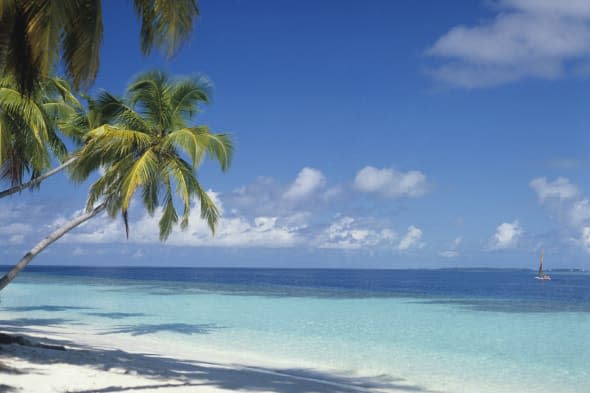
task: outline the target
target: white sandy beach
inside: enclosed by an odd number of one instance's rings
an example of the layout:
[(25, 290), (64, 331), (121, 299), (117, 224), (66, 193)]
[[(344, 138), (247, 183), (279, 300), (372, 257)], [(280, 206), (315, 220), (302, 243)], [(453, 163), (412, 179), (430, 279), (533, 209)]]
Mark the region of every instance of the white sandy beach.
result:
[[(212, 362), (180, 356), (173, 356), (161, 348), (150, 348), (149, 341), (136, 342), (129, 340), (94, 335), (72, 330), (37, 327), (21, 329), (22, 335), (15, 329), (8, 329), (3, 333), (22, 336), (33, 345), (8, 344), (0, 346), (0, 392), (66, 392), (70, 393), (115, 392), (226, 392), (240, 391), (255, 392), (302, 393), (326, 392), (330, 393), (409, 392), (427, 392), (421, 388), (382, 376), (371, 378), (353, 376), (304, 368), (288, 368), (269, 365), (235, 363), (230, 359)], [(54, 349), (40, 346), (63, 346), (66, 350)]]

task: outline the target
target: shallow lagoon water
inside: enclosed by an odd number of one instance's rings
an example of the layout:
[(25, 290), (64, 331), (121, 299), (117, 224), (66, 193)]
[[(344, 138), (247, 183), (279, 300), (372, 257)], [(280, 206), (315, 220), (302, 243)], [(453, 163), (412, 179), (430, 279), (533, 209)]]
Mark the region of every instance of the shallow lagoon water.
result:
[(385, 270), (241, 269), (32, 267), (2, 293), (0, 311), (2, 323), (10, 326), (53, 325), (83, 329), (104, 335), (146, 338), (163, 347), (190, 349), (228, 354), (240, 363), (252, 359), (271, 362), (279, 360), (293, 367), (327, 369), (364, 376), (386, 376), (425, 391), (499, 393), (590, 392), (590, 275), (582, 273), (558, 273), (551, 282), (538, 282), (529, 271), (477, 270)]

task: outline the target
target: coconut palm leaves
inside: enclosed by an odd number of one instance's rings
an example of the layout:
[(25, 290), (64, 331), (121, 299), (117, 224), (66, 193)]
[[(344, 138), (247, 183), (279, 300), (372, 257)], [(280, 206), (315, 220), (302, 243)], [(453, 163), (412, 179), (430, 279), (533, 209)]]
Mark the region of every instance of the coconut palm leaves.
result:
[[(159, 211), (160, 239), (164, 240), (169, 236), (174, 225), (179, 222), (184, 229), (188, 224), (192, 200), (196, 197), (200, 200), (201, 217), (206, 220), (213, 232), (220, 213), (213, 201), (199, 182), (195, 172), (206, 156), (219, 163), (222, 170), (228, 169), (232, 158), (233, 146), (228, 134), (212, 134), (206, 126), (195, 126), (191, 124), (193, 116), (198, 112), (198, 104), (209, 102), (209, 88), (206, 80), (197, 78), (174, 80), (161, 72), (149, 72), (139, 76), (129, 87), (124, 98), (118, 98), (104, 92), (92, 102), (94, 116), (100, 118), (104, 124), (88, 132), (84, 146), (77, 154), (78, 159), (74, 165), (72, 175), (75, 180), (84, 180), (98, 168), (102, 168), (103, 174), (91, 187), (87, 204), (89, 212), (99, 201), (104, 201), (111, 216), (121, 213), (128, 231), (128, 212), (135, 195), (140, 193), (142, 203), (151, 215)], [(183, 205), (180, 217), (177, 210), (176, 203)]]
[(31, 179), (36, 177), (50, 167), (52, 155), (61, 161), (67, 158), (67, 149), (57, 132), (60, 123), (73, 114), (77, 108), (81, 108), (80, 104), (72, 94), (66, 81), (55, 77), (38, 81), (30, 95), (24, 95), (19, 92), (16, 80), (11, 77), (2, 77), (0, 81), (0, 180), (8, 180), (14, 186), (21, 184), (26, 173), (30, 173)]
[[(99, 57), (103, 31), (102, 14), (102, 2), (98, 0), (1, 0), (0, 5), (0, 70), (15, 73), (22, 91), (31, 92), (36, 82), (41, 78), (47, 76), (55, 64), (62, 58), (65, 70), (72, 80), (76, 89), (88, 87), (95, 79), (99, 66)], [(134, 7), (141, 20), (141, 47), (144, 54), (148, 54), (153, 47), (161, 49), (168, 55), (172, 55), (190, 34), (199, 13), (196, 0), (134, 0)]]

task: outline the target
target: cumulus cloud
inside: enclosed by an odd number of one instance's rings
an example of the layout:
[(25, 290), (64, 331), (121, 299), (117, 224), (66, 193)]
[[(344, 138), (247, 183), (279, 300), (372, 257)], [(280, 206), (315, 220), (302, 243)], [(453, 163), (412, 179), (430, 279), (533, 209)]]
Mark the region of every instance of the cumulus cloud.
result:
[(414, 248), (419, 248), (423, 247), (423, 243), (420, 242), (423, 232), (418, 228), (412, 225), (408, 229), (407, 233), (402, 238), (399, 243), (397, 247), (399, 251), (405, 251)]
[(508, 249), (516, 247), (520, 238), (524, 232), (517, 219), (511, 223), (504, 222), (497, 227), (495, 233), (490, 240), (489, 245), (489, 250), (497, 250)]
[[(214, 237), (206, 224), (200, 217), (198, 200), (193, 200), (189, 221), (189, 225), (184, 231), (176, 227), (165, 244), (177, 246), (200, 247), (287, 247), (295, 245), (299, 240), (297, 232), (302, 226), (300, 217), (287, 217), (283, 220), (276, 217), (268, 217), (258, 216), (251, 220), (240, 216), (221, 217)], [(138, 221), (132, 221), (129, 241), (125, 237), (123, 225), (119, 220), (112, 220), (106, 215), (88, 222), (66, 236), (63, 241), (73, 243), (114, 243), (128, 241), (132, 243), (158, 243), (159, 230), (158, 222), (162, 212), (159, 208), (153, 216), (144, 213)], [(208, 193), (223, 214), (224, 207), (217, 193), (210, 191)], [(62, 221), (61, 218), (55, 221)]]
[(587, 227), (582, 227), (580, 231), (581, 233), (580, 237), (578, 241), (583, 248), (587, 251), (590, 252), (590, 227), (585, 226)]
[(376, 193), (389, 198), (404, 197), (418, 197), (423, 195), (428, 191), (428, 187), (425, 175), (418, 171), (413, 171), (403, 172), (388, 168), (379, 169), (371, 166), (366, 166), (357, 173), (354, 182), (354, 188), (359, 191), (369, 193)]
[[(294, 181), (288, 184), (281, 184), (270, 177), (260, 177), (251, 184), (243, 186), (223, 195), (209, 190), (208, 194), (220, 209), (221, 215), (214, 237), (200, 215), (200, 205), (197, 199), (192, 201), (188, 228), (182, 230), (176, 226), (165, 244), (172, 246), (189, 247), (260, 248), (277, 248), (296, 247), (371, 250), (375, 249), (404, 250), (420, 247), (421, 230), (412, 226), (402, 239), (397, 235), (387, 217), (376, 217), (372, 214), (367, 214), (354, 203), (359, 194), (350, 192), (350, 186), (340, 185), (327, 185), (326, 176), (317, 169), (306, 167), (300, 171)], [(97, 246), (107, 244), (133, 244), (139, 247), (150, 244), (160, 244), (158, 222), (163, 211), (157, 208), (153, 216), (146, 214), (138, 195), (133, 202), (129, 213), (130, 227), (130, 237), (126, 238), (123, 222), (120, 218), (112, 219), (106, 214), (95, 217), (66, 234), (59, 243), (69, 245), (71, 254), (75, 256), (92, 253), (105, 248)], [(7, 244), (17, 244), (30, 241), (29, 236), (41, 237), (61, 226), (74, 217), (83, 213), (82, 209), (73, 212), (70, 208), (59, 214), (60, 209), (44, 206), (39, 212), (45, 214), (42, 218), (27, 213), (35, 210), (29, 205), (22, 205), (16, 214), (0, 211), (0, 240)], [(426, 192), (426, 177), (418, 171), (401, 172), (390, 169), (378, 169), (367, 167), (357, 173), (356, 186), (359, 190), (378, 193), (388, 197), (403, 196), (418, 196)], [(134, 257), (141, 257), (144, 252), (140, 247)], [(337, 210), (343, 211), (333, 218)]]
[(463, 239), (462, 237), (456, 237), (447, 247), (447, 248), (439, 252), (439, 255), (445, 258), (453, 258), (459, 256), (460, 254), (458, 249), (462, 243)]
[(321, 233), (316, 241), (317, 247), (322, 248), (353, 249), (358, 249), (370, 247), (381, 247), (390, 246), (396, 235), (394, 231), (387, 228), (379, 229), (375, 229), (361, 223), (351, 217), (346, 216), (340, 218)]
[(442, 60), (440, 64), (430, 70), (433, 76), (440, 81), (455, 86), (466, 88), (477, 88), (498, 85), (529, 77), (553, 79), (568, 73), (569, 69), (588, 62), (590, 58), (590, 4), (585, 0), (556, 1), (552, 0), (504, 0), (496, 3), (498, 14), (491, 20), (487, 20), (473, 26), (456, 26), (442, 36), (426, 51), (426, 55)]
[(551, 212), (552, 217), (559, 223), (562, 236), (571, 243), (575, 244), (590, 252), (590, 200), (581, 193), (579, 189), (566, 178), (560, 177), (553, 181), (547, 181), (545, 177), (534, 179), (530, 182), (530, 186), (537, 194), (540, 204)]
[(314, 168), (304, 167), (299, 173), (296, 179), (283, 195), (286, 200), (297, 201), (308, 198), (320, 189), (324, 187), (326, 183), (326, 179), (322, 172)]
[(570, 180), (563, 177), (559, 177), (553, 181), (548, 181), (544, 176), (530, 181), (529, 185), (535, 192), (541, 205), (550, 210), (554, 217), (564, 225), (571, 227), (579, 228), (590, 219), (590, 201), (584, 197), (576, 185), (572, 184)]
[(567, 214), (568, 214), (567, 218), (570, 224), (575, 227), (581, 227), (590, 222), (590, 202), (587, 198), (583, 198), (575, 201), (569, 206)]
[(302, 206), (309, 208), (319, 209), (327, 203), (335, 201), (342, 192), (341, 187), (335, 186), (326, 189), (327, 179), (321, 171), (311, 168), (303, 168), (298, 174), (294, 181), (287, 185), (281, 184), (271, 177), (258, 177), (253, 183), (236, 188), (224, 196), (224, 201), (231, 212), (244, 214), (250, 218), (257, 216), (285, 216), (299, 212)]
[(569, 179), (563, 177), (559, 177), (553, 181), (549, 181), (544, 177), (540, 177), (532, 180), (529, 184), (532, 189), (537, 193), (538, 197), (541, 202), (554, 198), (560, 200), (576, 198), (580, 195), (578, 188), (569, 181)]

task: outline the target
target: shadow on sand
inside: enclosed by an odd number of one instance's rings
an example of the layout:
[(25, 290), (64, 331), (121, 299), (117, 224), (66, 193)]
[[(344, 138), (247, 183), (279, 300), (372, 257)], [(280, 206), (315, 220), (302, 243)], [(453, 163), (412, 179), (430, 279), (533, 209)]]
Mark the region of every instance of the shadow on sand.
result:
[[(153, 381), (144, 385), (130, 387), (118, 386), (111, 386), (90, 390), (70, 390), (69, 393), (86, 393), (131, 392), (149, 389), (179, 387), (208, 387), (225, 389), (231, 391), (260, 391), (281, 393), (373, 393), (387, 391), (423, 393), (433, 392), (417, 386), (411, 385), (402, 379), (397, 379), (386, 376), (366, 377), (347, 376), (323, 372), (312, 369), (294, 368), (275, 368), (253, 367), (236, 364), (229, 365), (172, 358), (146, 353), (131, 353), (119, 350), (96, 348), (80, 345), (64, 340), (28, 338), (52, 345), (66, 345), (67, 351), (44, 350), (42, 357), (34, 348), (20, 347), (13, 345), (0, 346), (0, 352), (9, 357), (18, 358), (38, 365), (59, 364), (67, 364), (92, 367), (96, 369), (143, 376)], [(11, 392), (7, 386), (2, 392)], [(35, 370), (28, 370), (31, 374)]]

